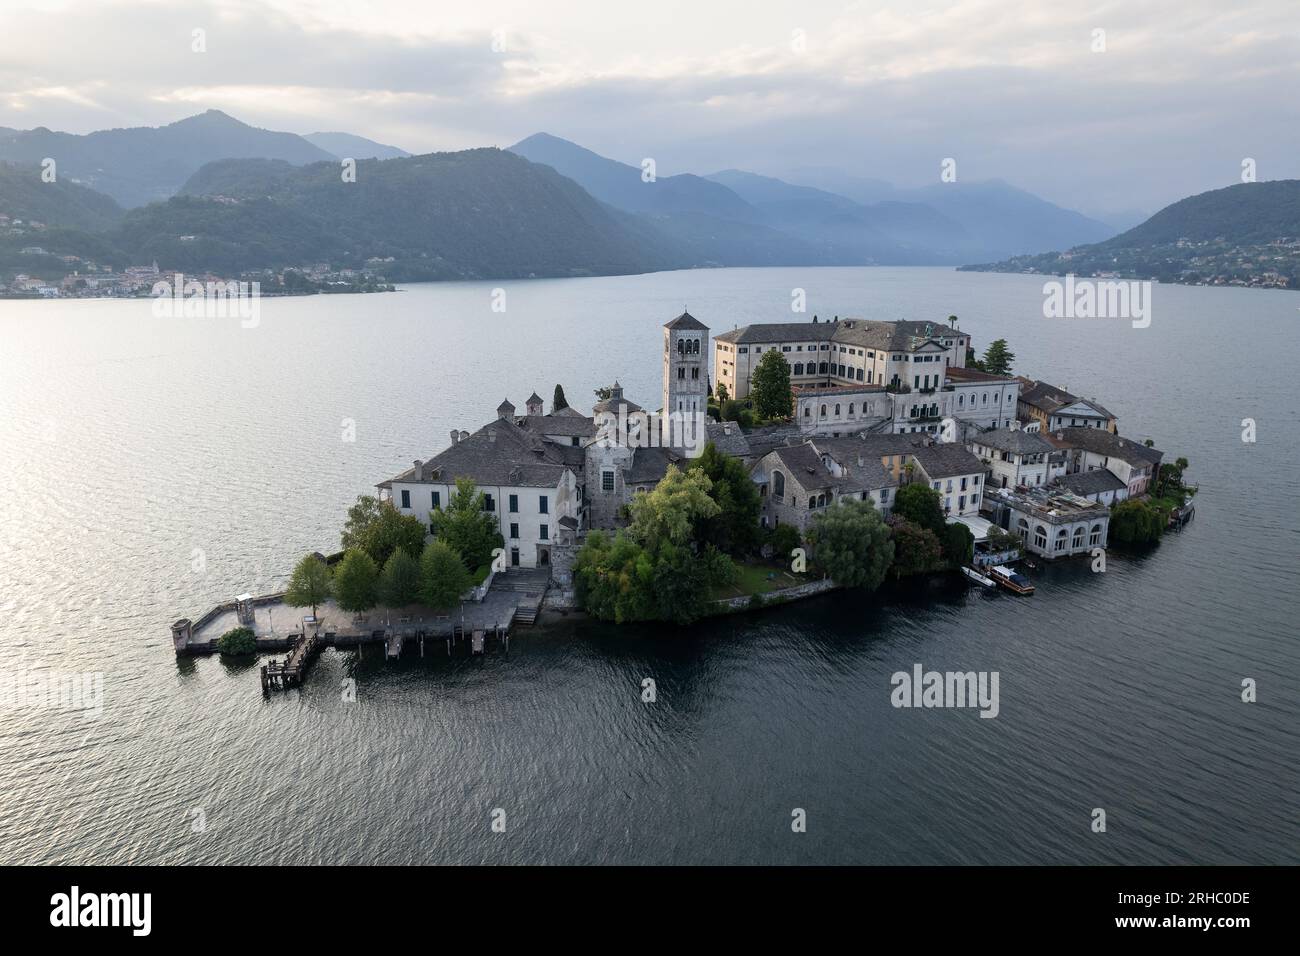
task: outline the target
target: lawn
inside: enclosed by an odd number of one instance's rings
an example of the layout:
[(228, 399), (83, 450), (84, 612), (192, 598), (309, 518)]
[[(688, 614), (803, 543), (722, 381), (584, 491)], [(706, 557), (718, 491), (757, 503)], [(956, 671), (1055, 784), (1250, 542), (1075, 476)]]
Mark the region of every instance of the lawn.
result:
[(736, 584), (715, 589), (711, 597), (716, 600), (767, 593), (779, 589), (796, 586), (810, 580), (806, 575), (794, 574), (785, 568), (763, 563), (738, 563), (739, 576)]

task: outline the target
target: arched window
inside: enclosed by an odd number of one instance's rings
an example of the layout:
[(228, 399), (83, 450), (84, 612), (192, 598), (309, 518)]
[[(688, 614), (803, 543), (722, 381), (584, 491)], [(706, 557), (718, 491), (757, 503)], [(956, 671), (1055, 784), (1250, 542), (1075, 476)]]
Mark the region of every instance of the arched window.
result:
[(1029, 534), (1029, 524), (1025, 518), (1019, 518), (1017, 524), (1017, 532), (1022, 540), (1027, 543)]
[(808, 506), (810, 510), (814, 509), (816, 506), (816, 499), (814, 496), (810, 496)]
[(677, 350), (680, 354), (684, 354), (685, 350), (685, 341), (679, 339), (677, 343)]
[(793, 372), (794, 375), (803, 375), (804, 366), (802, 362), (794, 363)]
[(1047, 529), (1042, 525), (1035, 526), (1035, 534), (1034, 545), (1040, 549), (1046, 549), (1047, 545)]
[(810, 417), (811, 406), (805, 405), (804, 408), (804, 417)]
[(835, 403), (835, 415), (838, 419), (841, 413), (841, 407), (839, 403)]
[(783, 473), (779, 471), (774, 471), (772, 475), (772, 484), (774, 497), (783, 498), (785, 489), (785, 479)]
[(820, 408), (820, 413), (821, 417), (825, 417), (827, 414), (827, 406), (823, 403)]
[(1072, 548), (1074, 549), (1083, 548), (1086, 531), (1085, 526), (1079, 525), (1074, 531), (1072, 544)]
[(1061, 551), (1065, 549), (1069, 537), (1068, 530), (1062, 527), (1057, 533), (1054, 550)]
[(1102, 525), (1098, 523), (1092, 526), (1091, 530), (1089, 543), (1095, 546), (1100, 544), (1102, 532)]
[(854, 414), (854, 410), (855, 408), (854, 403), (849, 403), (848, 410), (848, 414), (851, 418)]
[(824, 507), (827, 503), (827, 497), (825, 494), (821, 494), (818, 498), (818, 507)]
[(826, 374), (828, 367), (828, 362), (819, 362), (819, 374)]

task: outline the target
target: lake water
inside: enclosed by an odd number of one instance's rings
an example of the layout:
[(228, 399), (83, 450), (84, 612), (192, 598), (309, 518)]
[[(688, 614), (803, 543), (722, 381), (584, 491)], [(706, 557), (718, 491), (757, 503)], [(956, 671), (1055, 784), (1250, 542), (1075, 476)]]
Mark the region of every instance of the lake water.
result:
[[(0, 862), (1300, 863), (1300, 657), (1296, 623), (1300, 522), (1295, 511), (1300, 421), (1293, 382), (1300, 348), (1300, 296), (1288, 292), (1156, 286), (1149, 329), (1121, 321), (1043, 319), (1041, 278), (902, 268), (725, 270), (507, 284), (505, 313), (492, 311), (493, 282), (412, 286), (396, 294), (263, 300), (256, 329), (232, 319), (156, 319), (145, 301), (0, 302), (0, 671), (103, 673), (103, 716), (11, 705), (0, 723)], [(255, 666), (173, 657), (167, 625), (244, 591), (270, 591), (303, 552), (333, 550), (347, 506), (359, 494), (491, 418), (498, 403), (564, 385), (570, 404), (589, 407), (593, 388), (619, 378), (634, 401), (658, 407), (662, 323), (687, 307), (716, 333), (742, 323), (788, 320), (792, 289), (806, 289), (810, 314), (942, 320), (954, 312), (979, 346), (1005, 336), (1022, 371), (1097, 398), (1119, 416), (1122, 432), (1189, 460), (1200, 490), (1196, 521), (1141, 559), (1110, 553), (1105, 575), (1077, 562), (1039, 571), (1032, 599), (938, 587), (899, 595), (844, 594), (686, 628), (610, 626), (569, 618), (516, 634), (507, 657), (386, 661), (327, 650), (301, 690), (262, 697)], [(1000, 714), (891, 708), (889, 675), (919, 663), (928, 669), (1000, 672)], [(1258, 681), (1258, 703), (1240, 701), (1242, 679)], [(1241, 420), (1256, 419), (1259, 441), (1243, 444)], [(644, 677), (657, 681), (658, 702), (640, 702)], [(1093, 807), (1107, 811), (1107, 833), (1091, 832)], [(807, 833), (791, 832), (792, 809), (807, 811)], [(492, 809), (506, 811), (506, 833), (490, 831)], [(341, 681), (356, 677), (357, 702), (342, 700)]]

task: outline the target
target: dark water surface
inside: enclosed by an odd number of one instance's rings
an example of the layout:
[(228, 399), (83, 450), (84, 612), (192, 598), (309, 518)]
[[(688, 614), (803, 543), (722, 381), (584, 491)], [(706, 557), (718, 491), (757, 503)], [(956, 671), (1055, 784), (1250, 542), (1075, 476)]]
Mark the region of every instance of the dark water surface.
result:
[[(1156, 287), (1152, 325), (1041, 318), (1041, 279), (926, 269), (761, 269), (508, 284), (506, 314), (490, 311), (492, 283), (415, 286), (399, 294), (265, 300), (257, 329), (227, 319), (154, 319), (146, 302), (0, 302), (0, 671), (103, 673), (103, 717), (9, 704), (0, 713), (0, 862), (350, 862), (1300, 863), (1299, 523), (1295, 503), (1300, 431), (1295, 395), (1300, 295), (1249, 290)], [(507, 395), (516, 405), (562, 381), (571, 404), (590, 407), (591, 389), (619, 377), (633, 400), (658, 407), (662, 323), (686, 306), (717, 332), (745, 322), (787, 320), (793, 287), (821, 314), (938, 320), (955, 311), (980, 346), (1006, 336), (1023, 371), (1097, 398), (1120, 417), (1122, 432), (1189, 459), (1201, 491), (1196, 522), (1141, 558), (1110, 553), (1105, 575), (1077, 562), (1038, 571), (1032, 599), (937, 586), (892, 595), (843, 594), (696, 626), (615, 628), (571, 617), (517, 634), (507, 658), (382, 660), (326, 651), (302, 690), (262, 698), (254, 666), (173, 658), (167, 624), (244, 591), (273, 589), (302, 552), (333, 549), (348, 502), (380, 480), (441, 449), (451, 428), (476, 428)], [(889, 675), (919, 663), (928, 669), (1000, 672), (1000, 714), (891, 708)], [(1092, 808), (1107, 810), (1108, 833), (1090, 832)], [(1244, 417), (1257, 419), (1259, 443), (1240, 441)], [(1245, 677), (1258, 681), (1259, 703), (1240, 702)], [(808, 832), (791, 833), (791, 809), (807, 810)], [(641, 703), (643, 678), (657, 681), (658, 702)], [(339, 685), (356, 677), (357, 702), (344, 702)], [(506, 833), (490, 831), (492, 809), (505, 810)]]

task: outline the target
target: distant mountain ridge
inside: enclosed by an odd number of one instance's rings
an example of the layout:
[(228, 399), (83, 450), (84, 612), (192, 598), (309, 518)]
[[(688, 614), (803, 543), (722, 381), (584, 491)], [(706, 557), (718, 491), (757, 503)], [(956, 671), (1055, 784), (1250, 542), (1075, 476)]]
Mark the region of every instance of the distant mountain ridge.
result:
[(128, 208), (171, 197), (196, 170), (216, 159), (253, 157), (283, 160), (297, 165), (335, 159), (333, 154), (297, 135), (252, 127), (213, 109), (164, 126), (102, 130), (83, 135), (55, 132), (43, 127), (25, 131), (9, 130), (0, 131), (0, 160), (38, 166), (45, 157), (55, 158), (59, 175), (76, 180), (107, 195)]
[(386, 159), (407, 157), (413, 154), (397, 147), (383, 144), (347, 132), (317, 132), (304, 135), (304, 139), (340, 160), (348, 158), (359, 159)]
[(48, 226), (94, 231), (108, 229), (120, 221), (123, 215), (121, 207), (110, 197), (72, 181), (68, 176), (56, 177), (54, 183), (42, 180), (40, 165), (0, 162), (0, 213), (14, 219), (39, 222)]
[(918, 190), (900, 190), (887, 183), (842, 175), (824, 168), (811, 173), (823, 183), (841, 181), (851, 194), (729, 168), (703, 177), (681, 174), (645, 181), (638, 168), (603, 157), (583, 147), (550, 134), (538, 132), (509, 148), (572, 178), (599, 199), (624, 210), (670, 218), (701, 214), (716, 220), (767, 227), (769, 247), (779, 246), (783, 235), (793, 258), (814, 254), (821, 264), (957, 264), (983, 256), (994, 257), (1105, 238), (1114, 232), (1108, 226), (1000, 182), (938, 184)]
[(1001, 261), (963, 267), (972, 271), (1026, 272), (1062, 275), (1072, 273), (1081, 276), (1110, 275), (1197, 284), (1232, 284), (1300, 288), (1300, 180), (1279, 180), (1235, 185), (1194, 195), (1169, 205), (1135, 227), (1104, 241), (1041, 254), (1012, 257)]

